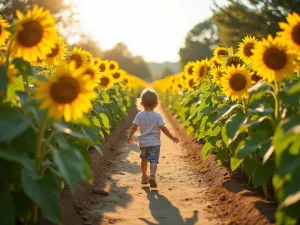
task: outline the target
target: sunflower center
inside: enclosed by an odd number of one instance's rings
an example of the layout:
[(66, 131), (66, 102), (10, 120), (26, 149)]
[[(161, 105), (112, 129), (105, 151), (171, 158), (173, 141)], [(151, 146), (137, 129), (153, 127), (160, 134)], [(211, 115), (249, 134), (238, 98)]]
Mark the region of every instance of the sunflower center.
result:
[(279, 48), (272, 47), (274, 48), (267, 49), (264, 54), (263, 56), (263, 60), (267, 67), (273, 70), (281, 70), (287, 63), (287, 56), (285, 52), (278, 49)]
[(204, 66), (202, 66), (199, 71), (199, 76), (200, 78), (204, 76), (205, 74), (205, 70)]
[(295, 26), (292, 31), (292, 38), (295, 43), (299, 45), (300, 45), (300, 24), (299, 24)]
[(188, 85), (189, 83), (189, 87), (192, 87), (190, 88), (194, 87), (195, 82), (194, 81), (192, 78), (190, 81), (189, 79)]
[(258, 76), (256, 72), (251, 76), (251, 78), (252, 80), (256, 82), (257, 82), (262, 79), (260, 76)]
[(80, 87), (77, 81), (71, 77), (65, 76), (61, 78), (57, 81), (58, 82), (53, 83), (50, 88), (50, 92), (53, 99), (57, 102), (61, 104), (64, 104), (71, 103), (76, 99), (80, 92)]
[(222, 56), (223, 55), (228, 56), (228, 51), (227, 51), (223, 49), (222, 49), (218, 51), (218, 56)]
[(110, 80), (108, 80), (110, 79), (106, 77), (102, 77), (101, 79), (100, 77), (102, 87), (103, 86), (107, 86), (108, 85)]
[(191, 66), (188, 70), (188, 74), (193, 74), (193, 70), (194, 66)]
[(95, 73), (92, 69), (88, 68), (85, 72), (85, 74), (91, 75), (89, 76), (93, 79), (95, 77)]
[(23, 30), (19, 32), (17, 38), (20, 43), (24, 46), (27, 47), (32, 47), (36, 45), (42, 40), (43, 36), (43, 27), (37, 21), (31, 20), (33, 21), (29, 21), (23, 24)]
[(235, 91), (240, 91), (247, 87), (247, 81), (245, 76), (241, 74), (237, 73), (238, 74), (233, 74), (230, 79), (229, 82), (231, 88)]
[(114, 64), (111, 64), (109, 68), (110, 70), (114, 70), (116, 68)]
[(243, 65), (243, 61), (236, 57), (231, 57), (233, 58), (228, 58), (226, 65), (226, 66), (230, 66), (230, 68), (233, 64), (236, 68), (238, 65)]
[(252, 50), (254, 47), (254, 43), (249, 43), (245, 45), (244, 49), (244, 53), (247, 57), (251, 57), (253, 55)]
[(53, 47), (51, 50), (51, 53), (46, 56), (52, 58), (53, 58), (57, 56), (59, 52), (59, 46), (57, 43), (54, 49)]
[(121, 74), (118, 72), (117, 72), (113, 74), (113, 77), (116, 79), (120, 78)]
[(182, 85), (180, 84), (177, 85), (179, 86), (177, 87), (182, 88)]
[(106, 69), (105, 63), (104, 65), (103, 63), (99, 65), (99, 68), (101, 72), (104, 72)]
[(72, 56), (71, 54), (70, 61), (74, 61), (76, 65), (76, 68), (80, 68), (82, 66), (83, 62), (83, 61), (82, 57), (78, 54), (73, 54)]

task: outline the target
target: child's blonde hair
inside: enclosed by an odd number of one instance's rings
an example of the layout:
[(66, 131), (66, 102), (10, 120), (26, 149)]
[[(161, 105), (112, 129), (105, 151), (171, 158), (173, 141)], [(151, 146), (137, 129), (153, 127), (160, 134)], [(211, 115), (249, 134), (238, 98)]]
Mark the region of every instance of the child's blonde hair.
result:
[(152, 90), (148, 89), (145, 89), (142, 93), (140, 98), (138, 99), (137, 100), (137, 108), (142, 111), (143, 107), (148, 108), (155, 108), (155, 107), (158, 103), (158, 96), (156, 92)]

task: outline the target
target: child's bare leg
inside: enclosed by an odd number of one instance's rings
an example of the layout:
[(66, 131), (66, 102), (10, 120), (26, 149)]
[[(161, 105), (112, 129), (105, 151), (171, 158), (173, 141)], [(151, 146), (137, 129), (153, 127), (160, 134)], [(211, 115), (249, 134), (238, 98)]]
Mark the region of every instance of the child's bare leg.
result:
[(155, 175), (157, 168), (157, 163), (150, 163), (150, 171), (151, 175)]
[(148, 162), (147, 158), (142, 158), (141, 165), (142, 176), (143, 175), (145, 178), (147, 175), (147, 166)]

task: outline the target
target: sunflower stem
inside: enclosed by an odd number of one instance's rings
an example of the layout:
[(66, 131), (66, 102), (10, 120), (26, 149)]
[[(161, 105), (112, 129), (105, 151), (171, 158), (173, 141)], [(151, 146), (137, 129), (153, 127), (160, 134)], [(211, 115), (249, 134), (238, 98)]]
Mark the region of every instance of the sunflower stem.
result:
[(220, 103), (219, 97), (216, 90), (215, 89), (216, 86), (215, 85), (212, 81), (209, 73), (208, 76), (210, 83), (212, 86), (214, 90), (215, 97), (219, 105)]
[(277, 125), (280, 119), (279, 116), (280, 118), (280, 107), (279, 92), (279, 86), (278, 82), (275, 81), (274, 92), (275, 96), (274, 94), (275, 106), (275, 120)]
[[(45, 131), (47, 119), (46, 116), (44, 116), (41, 121), (41, 123), (36, 135), (37, 136), (36, 143), (35, 161), (37, 167), (40, 173), (41, 173), (41, 166), (42, 160), (41, 162), (42, 154), (42, 145)], [(33, 208), (33, 216), (32, 220), (33, 224), (36, 224), (38, 219), (38, 209), (39, 207), (36, 203)]]
[[(270, 195), (268, 191), (267, 185), (267, 181), (266, 181), (262, 184), (262, 188), (266, 199), (271, 199)], [(255, 153), (256, 160), (258, 164), (259, 165), (261, 165), (262, 164), (260, 159), (257, 153)]]
[[(5, 65), (4, 70), (6, 74), (3, 75), (6, 75), (7, 79), (9, 79), (9, 77), (8, 73), (9, 67), (10, 62), (9, 61), (10, 56), (11, 48), (13, 41), (12, 39), (9, 43), (7, 50), (6, 57)], [(7, 99), (7, 85), (4, 90), (4, 91), (3, 99), (1, 95), (2, 100), (1, 98), (2, 101)]]

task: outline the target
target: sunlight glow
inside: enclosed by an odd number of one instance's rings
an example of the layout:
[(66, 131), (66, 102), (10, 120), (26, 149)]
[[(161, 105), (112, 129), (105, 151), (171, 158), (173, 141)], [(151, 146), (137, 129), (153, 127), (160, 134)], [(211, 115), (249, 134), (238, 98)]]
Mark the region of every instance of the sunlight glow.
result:
[[(187, 33), (193, 26), (211, 16), (212, 15), (211, 8), (213, 5), (212, 0), (118, 0), (68, 0), (77, 5), (80, 16), (81, 25), (84, 32), (91, 34), (103, 50), (111, 48), (118, 42), (122, 42), (127, 45), (134, 55), (141, 55), (148, 61), (162, 62), (165, 61), (179, 61), (178, 51), (184, 44), (185, 37)], [(216, 2), (226, 2), (226, 0), (220, 0)]]

